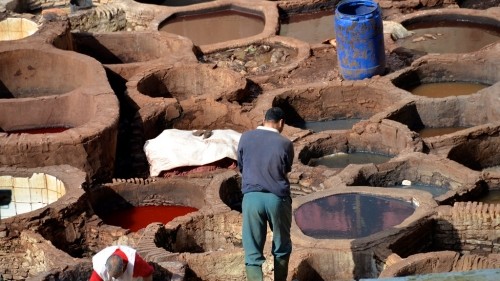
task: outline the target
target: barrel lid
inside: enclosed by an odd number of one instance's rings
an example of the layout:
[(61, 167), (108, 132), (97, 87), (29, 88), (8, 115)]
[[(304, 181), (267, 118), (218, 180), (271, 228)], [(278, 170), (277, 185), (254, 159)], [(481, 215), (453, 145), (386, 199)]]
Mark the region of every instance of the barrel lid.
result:
[(335, 14), (338, 18), (353, 20), (353, 21), (373, 18), (375, 16), (380, 12), (378, 3), (373, 1), (365, 0), (347, 0), (339, 3), (336, 9)]

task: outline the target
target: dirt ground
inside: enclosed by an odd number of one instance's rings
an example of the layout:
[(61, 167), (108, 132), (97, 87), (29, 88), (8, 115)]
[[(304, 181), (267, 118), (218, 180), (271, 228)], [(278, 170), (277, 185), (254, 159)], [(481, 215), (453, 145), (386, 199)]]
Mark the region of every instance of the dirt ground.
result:
[[(286, 74), (273, 76), (265, 83), (262, 86), (264, 90), (304, 84), (318, 82), (341, 81), (342, 78), (338, 68), (336, 48), (328, 44), (324, 44), (324, 46), (316, 47), (312, 49), (312, 53), (310, 57), (304, 61), (300, 63), (298, 67)], [(401, 50), (401, 51), (396, 50), (392, 53), (386, 52), (386, 74), (399, 70), (410, 65), (412, 61), (418, 58), (418, 54), (413, 54), (409, 52)]]

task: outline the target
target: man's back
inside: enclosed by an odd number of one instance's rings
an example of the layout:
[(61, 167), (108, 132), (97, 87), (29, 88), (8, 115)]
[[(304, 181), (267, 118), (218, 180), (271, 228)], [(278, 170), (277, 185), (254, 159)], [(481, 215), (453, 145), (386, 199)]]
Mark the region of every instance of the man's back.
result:
[(281, 197), (290, 196), (289, 183), (287, 174), (291, 169), (294, 155), (292, 142), (281, 135), (276, 131), (262, 127), (260, 127), (255, 130), (246, 132), (241, 136), (238, 148), (238, 165), (242, 174), (242, 193), (257, 191), (271, 192)]

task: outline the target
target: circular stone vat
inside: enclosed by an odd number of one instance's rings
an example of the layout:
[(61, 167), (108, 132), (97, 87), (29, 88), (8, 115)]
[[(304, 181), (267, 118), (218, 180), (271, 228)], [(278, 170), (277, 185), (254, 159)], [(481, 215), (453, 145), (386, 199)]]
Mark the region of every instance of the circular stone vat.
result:
[(320, 121), (307, 121), (299, 122), (292, 125), (301, 129), (310, 130), (314, 132), (319, 132), (331, 130), (351, 130), (354, 125), (363, 120), (360, 118), (349, 118), (345, 119), (328, 120)]
[(155, 242), (157, 246), (174, 253), (182, 253), (186, 252), (193, 253), (200, 253), (214, 251), (221, 249), (229, 250), (241, 247), (241, 237), (238, 230), (241, 226), (241, 219), (239, 213), (235, 212), (224, 212), (205, 215), (196, 214), (192, 216), (187, 220), (180, 219), (167, 225), (162, 229), (157, 232)]
[(197, 209), (195, 208), (184, 206), (168, 206), (162, 205), (160, 206), (133, 206), (121, 208), (111, 212), (107, 212), (100, 215), (101, 219), (107, 224), (122, 227), (120, 228), (128, 229), (133, 232), (136, 232), (148, 226), (149, 224), (157, 222), (165, 224), (178, 217), (197, 211)]
[(433, 155), (429, 155), (415, 152), (403, 155), (394, 159), (389, 163), (381, 164), (377, 166), (365, 166), (342, 171), (338, 177), (342, 177), (348, 186), (366, 186), (408, 189), (423, 191), (431, 194), (435, 201), (441, 204), (451, 204), (456, 201), (464, 199), (474, 198), (486, 190), (479, 172), (472, 171), (448, 159)]
[(397, 40), (396, 44), (401, 47), (429, 53), (467, 53), (476, 51), (492, 43), (497, 42), (500, 38), (500, 21), (485, 17), (457, 14), (444, 13), (437, 15), (429, 15), (419, 16), (406, 20), (401, 23), (407, 29), (415, 33), (411, 36)]
[[(419, 100), (405, 104), (396, 111), (389, 113), (385, 118), (404, 124), (412, 131), (419, 133), (420, 137), (424, 138), (424, 142), (430, 147), (435, 145), (431, 145), (433, 137), (442, 137), (440, 138), (469, 134), (476, 127), (492, 122), (497, 122), (499, 118), (489, 113), (495, 111), (498, 106), (493, 103), (484, 101), (481, 99), (460, 99), (448, 99), (444, 100), (432, 99)], [(476, 110), (480, 106), (482, 110)]]
[(0, 64), (2, 67), (0, 70), (0, 99), (19, 98), (30, 98), (65, 94), (85, 85), (91, 85), (95, 84), (96, 71), (92, 68), (93, 64), (86, 63), (80, 56), (73, 56), (69, 54), (63, 55), (62, 52), (46, 51), (31, 49), (18, 49), (16, 50), (6, 51), (0, 52)]
[(158, 31), (167, 32), (180, 35), (189, 38), (196, 45), (206, 45), (236, 40), (245, 38), (255, 36), (263, 32), (265, 23), (263, 14), (259, 12), (241, 8), (234, 6), (224, 7), (207, 11), (198, 11), (191, 13), (186, 12), (173, 14), (161, 23), (160, 23)]
[[(392, 79), (392, 84), (401, 89), (411, 92), (415, 95), (424, 96), (432, 98), (440, 98), (453, 96), (468, 95), (478, 92), (486, 92), (483, 89), (488, 87), (500, 80), (500, 75), (489, 70), (490, 63), (483, 63), (466, 59), (460, 59), (457, 61), (440, 61), (436, 60), (423, 63), (397, 74), (398, 76)], [(414, 92), (417, 87), (422, 88), (422, 93)]]
[(357, 187), (356, 192), (337, 181), (331, 188), (295, 198), (292, 203), (293, 216), (291, 232), (294, 243), (295, 255), (303, 256), (303, 261), (295, 261), (292, 276), (301, 280), (352, 280), (362, 278), (376, 278), (378, 274), (377, 269), (379, 265), (374, 253), (387, 250), (387, 245), (391, 245), (405, 237), (412, 237), (412, 242), (425, 244), (431, 233), (432, 220), (429, 216), (437, 205), (430, 197), (407, 190), (394, 191), (382, 188), (370, 187)]
[(395, 103), (399, 98), (388, 94), (387, 91), (374, 87), (368, 87), (364, 84), (352, 83), (350, 84), (332, 84), (328, 85), (322, 84), (310, 84), (289, 89), (277, 91), (272, 104), (283, 109), (287, 115), (286, 124), (295, 127), (306, 129), (310, 126), (320, 125), (324, 129), (331, 129), (336, 130), (349, 129), (356, 123), (364, 119), (368, 119), (373, 115), (384, 110)]
[(232, 71), (223, 69), (213, 69), (210, 65), (196, 64), (187, 64), (187, 65), (154, 71), (148, 74), (138, 81), (137, 86), (137, 90), (143, 95), (153, 98), (176, 98), (179, 102), (187, 99), (210, 98), (216, 100), (225, 99), (229, 101), (233, 101), (237, 100), (241, 97), (246, 86), (246, 80), (240, 75)]
[[(95, 213), (106, 223), (134, 231), (138, 231), (155, 222), (161, 222), (166, 223), (182, 216), (195, 212), (206, 205), (204, 200), (203, 181), (186, 181), (171, 179), (139, 184), (141, 183), (125, 183), (104, 185), (94, 189), (89, 195), (90, 202)], [(120, 213), (127, 217), (119, 217)]]
[(500, 165), (500, 154), (497, 152), (500, 151), (500, 136), (498, 132), (493, 136), (489, 136), (485, 133), (483, 137), (467, 140), (466, 140), (450, 149), (447, 156), (448, 158), (461, 164), (473, 170), (478, 171)]
[[(228, 128), (235, 129), (230, 125), (232, 116), (227, 113), (233, 110), (241, 111), (240, 107), (231, 103), (219, 102), (217, 101), (236, 101), (246, 96), (246, 79), (233, 71), (226, 69), (213, 69), (210, 65), (196, 64), (184, 64), (186, 65), (165, 69), (152, 69), (143, 74), (139, 74), (131, 78), (127, 84), (127, 93), (132, 106), (138, 109), (139, 126), (143, 128), (143, 134), (146, 140), (157, 137), (162, 131), (168, 128), (185, 129), (215, 129)], [(217, 122), (222, 118), (221, 123)]]
[(10, 192), (10, 203), (4, 205), (3, 203), (0, 209), (0, 218), (4, 219), (21, 214), (30, 212), (44, 207), (56, 201), (66, 194), (66, 189), (64, 183), (56, 177), (45, 173), (34, 173), (28, 177), (21, 177), (6, 175), (0, 175), (0, 190)]
[(397, 262), (389, 266), (382, 271), (379, 278), (410, 276), (435, 273), (458, 272), (462, 272), (474, 270), (491, 269), (495, 269), (500, 268), (500, 262), (495, 259), (491, 259), (487, 257), (473, 254), (461, 254), (457, 252), (449, 251), (439, 251), (437, 252), (432, 252), (412, 255)]
[(473, 94), (489, 86), (484, 84), (467, 82), (436, 82), (432, 83), (426, 83), (418, 85), (408, 90), (414, 95), (423, 96), (433, 98), (441, 98), (451, 96), (455, 96), (468, 95)]
[(310, 158), (308, 165), (315, 167), (321, 165), (330, 168), (338, 169), (342, 169), (346, 167), (351, 164), (367, 164), (371, 163), (377, 165), (389, 161), (392, 157), (390, 156), (376, 153), (360, 151), (350, 151), (347, 153), (336, 153), (328, 155), (323, 156), (318, 158)]
[(139, 62), (144, 62), (174, 55), (180, 52), (183, 48), (188, 46), (186, 41), (177, 36), (173, 36), (156, 32), (138, 32), (124, 32), (102, 33), (72, 33), (72, 38), (75, 51), (90, 56), (94, 58), (103, 64), (123, 64)]
[(300, 230), (306, 235), (318, 239), (355, 239), (365, 237), (388, 229), (400, 224), (414, 212), (416, 207), (412, 203), (401, 200), (376, 196), (351, 193), (349, 194), (337, 194), (324, 197), (305, 203), (295, 210), (294, 215), (295, 221)]
[(384, 147), (377, 147), (368, 141), (353, 140), (353, 142), (359, 141), (359, 145), (349, 144), (349, 140), (342, 135), (322, 135), (315, 137), (305, 138), (296, 146), (299, 151), (298, 158), (302, 164), (319, 168), (326, 168), (338, 170), (346, 167), (351, 164), (380, 164), (391, 160), (394, 156), (390, 151), (397, 151), (397, 148)]
[[(110, 88), (108, 95), (102, 92), (103, 88), (99, 88), (94, 95), (79, 93), (58, 96), (54, 95), (42, 98), (28, 99), (0, 99), (0, 155), (0, 164), (8, 166), (25, 167), (38, 167), (67, 164), (86, 171), (91, 178), (98, 179), (105, 179), (110, 178), (114, 166), (118, 111), (118, 106), (116, 98)], [(89, 91), (93, 89), (90, 85)]]
[[(17, 40), (25, 38), (30, 36), (37, 32), (39, 27), (36, 23), (27, 19), (21, 18), (8, 18), (0, 21), (0, 41), (6, 41)], [(6, 65), (2, 63), (2, 65)]]
[(280, 28), (279, 35), (282, 36), (291, 37), (312, 44), (318, 44), (329, 40), (335, 38), (335, 33), (333, 32), (334, 24), (334, 10), (323, 10), (319, 11), (315, 11), (306, 13), (292, 14), (286, 17), (280, 19)]

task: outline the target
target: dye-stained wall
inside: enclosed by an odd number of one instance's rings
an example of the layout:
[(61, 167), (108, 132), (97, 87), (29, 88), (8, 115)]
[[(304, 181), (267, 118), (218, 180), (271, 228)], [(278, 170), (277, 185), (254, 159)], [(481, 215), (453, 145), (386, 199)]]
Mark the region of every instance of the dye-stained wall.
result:
[(481, 255), (496, 254), (500, 254), (500, 204), (486, 204), (475, 202), (456, 202), (453, 207), (449, 206), (442, 206), (438, 207), (435, 229), (434, 242), (434, 247), (443, 250), (451, 250), (467, 254), (477, 254)]

